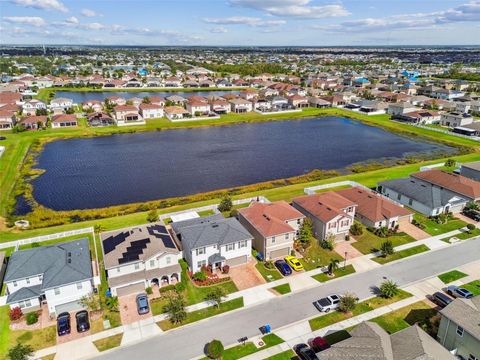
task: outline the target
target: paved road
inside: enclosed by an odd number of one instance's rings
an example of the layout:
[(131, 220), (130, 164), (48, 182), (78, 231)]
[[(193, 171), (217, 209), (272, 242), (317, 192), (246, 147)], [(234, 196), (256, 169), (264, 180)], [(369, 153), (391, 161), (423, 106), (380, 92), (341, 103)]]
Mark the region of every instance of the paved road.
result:
[(150, 359), (188, 359), (202, 354), (204, 345), (213, 338), (219, 339), (226, 345), (235, 343), (239, 337), (246, 336), (252, 337), (260, 334), (258, 328), (267, 323), (271, 324), (273, 331), (278, 328), (319, 314), (312, 304), (314, 300), (332, 293), (354, 292), (361, 299), (372, 296), (375, 286), (380, 284), (384, 277), (395, 280), (401, 287), (449, 270), (464, 264), (480, 259), (480, 238), (442, 249), (422, 254), (395, 264), (386, 265), (366, 272), (360, 273), (328, 283), (323, 284), (311, 289), (277, 298), (268, 302), (234, 312), (221, 315), (204, 322), (191, 324), (136, 344), (100, 356), (101, 359), (130, 360), (137, 358)]

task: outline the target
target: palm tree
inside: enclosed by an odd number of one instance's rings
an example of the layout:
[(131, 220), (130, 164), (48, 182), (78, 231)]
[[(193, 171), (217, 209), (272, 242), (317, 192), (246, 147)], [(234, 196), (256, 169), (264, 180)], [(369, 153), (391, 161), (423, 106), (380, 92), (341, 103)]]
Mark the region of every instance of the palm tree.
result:
[(395, 296), (399, 293), (399, 289), (397, 284), (394, 281), (390, 280), (386, 280), (381, 284), (379, 289), (380, 291), (381, 296), (385, 298), (391, 298)]
[(332, 259), (334, 258), (330, 259), (330, 262), (328, 266), (328, 271), (329, 275), (333, 275), (333, 272), (339, 268), (339, 260), (337, 259)]
[(97, 235), (98, 234), (106, 229), (105, 228), (102, 224), (95, 224), (94, 227), (94, 231)]

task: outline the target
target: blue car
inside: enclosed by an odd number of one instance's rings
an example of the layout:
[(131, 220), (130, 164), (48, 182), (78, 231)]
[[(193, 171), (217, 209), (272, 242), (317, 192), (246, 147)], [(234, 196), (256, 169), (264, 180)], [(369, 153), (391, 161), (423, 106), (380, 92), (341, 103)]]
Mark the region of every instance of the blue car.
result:
[(69, 313), (65, 312), (58, 315), (57, 320), (57, 330), (58, 336), (62, 336), (65, 335), (70, 334), (71, 330), (70, 321), (70, 317)]
[(283, 260), (277, 260), (276, 262), (275, 260), (275, 265), (280, 272), (283, 276), (287, 276), (292, 274), (292, 270), (288, 264)]
[(147, 314), (149, 311), (148, 296), (145, 294), (138, 294), (136, 298), (137, 310), (139, 315)]

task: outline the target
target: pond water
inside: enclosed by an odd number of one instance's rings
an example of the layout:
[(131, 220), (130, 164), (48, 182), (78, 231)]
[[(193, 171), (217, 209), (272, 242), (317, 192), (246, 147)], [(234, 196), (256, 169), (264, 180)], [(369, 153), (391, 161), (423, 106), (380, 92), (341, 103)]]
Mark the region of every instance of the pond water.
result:
[(55, 91), (55, 97), (60, 98), (67, 98), (72, 99), (74, 103), (80, 104), (84, 101), (93, 100), (103, 101), (105, 98), (113, 96), (119, 96), (128, 99), (134, 97), (142, 98), (146, 97), (155, 96), (166, 97), (174, 95), (185, 97), (196, 95), (205, 97), (211, 95), (221, 96), (227, 94), (238, 94), (240, 91), (231, 91), (227, 90), (223, 91), (193, 91), (189, 92), (181, 91), (157, 91), (159, 92), (151, 91), (134, 92), (122, 91), (101, 91), (97, 92), (91, 91), (84, 92), (78, 91)]
[(354, 163), (371, 159), (398, 158), (413, 153), (452, 149), (447, 146), (415, 140), (344, 118), (328, 117), (300, 120), (294, 120), (212, 127), (113, 135), (102, 137), (68, 139), (48, 143), (38, 158), (38, 167), (47, 170), (33, 181), (34, 197), (39, 203), (56, 210), (65, 210), (94, 208), (180, 196), (301, 175), (316, 169), (340, 169)]

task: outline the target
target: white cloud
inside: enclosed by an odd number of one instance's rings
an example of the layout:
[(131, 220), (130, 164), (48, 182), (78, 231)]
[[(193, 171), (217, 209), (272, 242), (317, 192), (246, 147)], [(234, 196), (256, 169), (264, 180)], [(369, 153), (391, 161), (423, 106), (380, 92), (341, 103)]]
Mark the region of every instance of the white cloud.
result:
[(85, 17), (92, 17), (99, 16), (101, 15), (95, 12), (96, 11), (89, 9), (85, 8), (81, 10), (80, 13), (82, 15)]
[(84, 29), (89, 30), (102, 30), (106, 28), (106, 26), (102, 24), (97, 22), (92, 22), (94, 23), (88, 23), (79, 25)]
[(43, 18), (39, 17), (19, 16), (6, 16), (8, 17), (3, 17), (3, 20), (10, 23), (23, 24), (25, 24), (37, 27), (45, 26), (46, 24), (45, 20)]
[(68, 18), (65, 21), (66, 23), (71, 24), (79, 24), (79, 22), (78, 18), (77, 18), (73, 16)]
[(223, 25), (246, 25), (254, 27), (260, 27), (277, 26), (286, 24), (286, 20), (264, 20), (260, 18), (252, 17), (236, 16), (231, 17), (223, 18), (206, 18), (202, 19), (207, 23)]
[(212, 27), (208, 30), (212, 33), (227, 33), (228, 31), (228, 29), (223, 26), (214, 26), (216, 27)]
[(301, 18), (308, 19), (318, 18), (337, 17), (347, 16), (351, 14), (342, 4), (320, 5), (310, 5), (311, 0), (232, 0), (228, 1), (232, 5), (249, 8), (265, 12), (270, 15), (285, 17)]
[(58, 0), (13, 0), (13, 3), (20, 6), (27, 7), (44, 10), (54, 10), (62, 12), (68, 12), (68, 10), (63, 3)]

